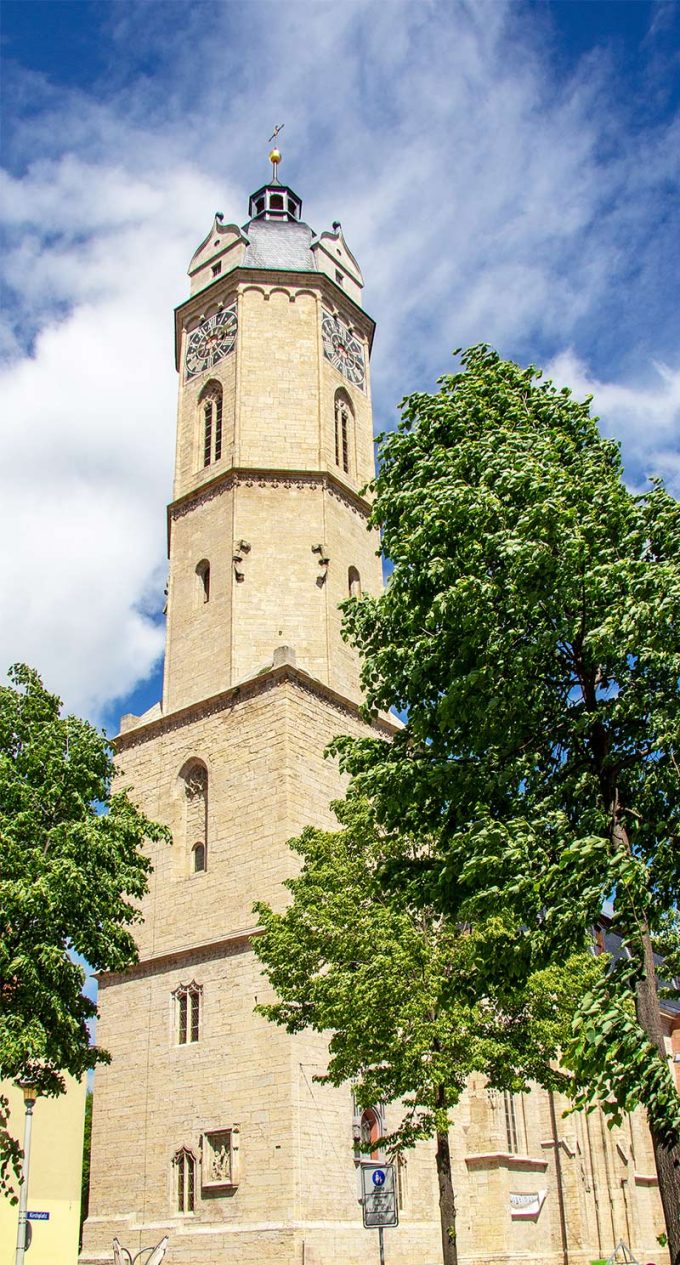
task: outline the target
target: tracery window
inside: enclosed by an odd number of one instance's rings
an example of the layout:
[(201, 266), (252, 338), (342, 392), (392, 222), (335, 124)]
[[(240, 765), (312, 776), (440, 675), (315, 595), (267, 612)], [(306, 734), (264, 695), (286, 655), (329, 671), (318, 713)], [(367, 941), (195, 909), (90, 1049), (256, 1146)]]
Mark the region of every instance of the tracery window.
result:
[(176, 1023), (177, 1043), (181, 1045), (194, 1043), (199, 1040), (200, 1030), (200, 1016), (202, 988), (194, 981), (188, 985), (181, 985), (176, 989), (174, 994), (176, 1010)]
[(176, 1208), (179, 1213), (193, 1213), (195, 1209), (196, 1159), (192, 1152), (186, 1148), (182, 1148), (175, 1154), (173, 1162), (175, 1173)]
[(359, 1118), (358, 1129), (358, 1138), (360, 1157), (363, 1161), (369, 1159), (376, 1161), (382, 1159), (382, 1151), (377, 1144), (384, 1131), (384, 1121), (382, 1115), (382, 1111), (378, 1108), (369, 1107), (362, 1110)]
[(222, 453), (222, 429), (223, 395), (219, 382), (211, 381), (204, 388), (199, 397), (199, 404), (202, 421), (202, 451), (204, 468), (220, 460)]
[(504, 1109), (507, 1149), (508, 1153), (514, 1154), (519, 1152), (515, 1096), (508, 1091), (503, 1091)]
[(498, 1145), (510, 1154), (520, 1153), (526, 1146), (526, 1131), (522, 1112), (518, 1120), (518, 1102), (522, 1111), (522, 1097), (506, 1090), (500, 1091), (494, 1088), (488, 1087), (487, 1094), (489, 1103), (493, 1111), (498, 1113), (496, 1124), (494, 1130)]
[(345, 473), (349, 473), (350, 463), (350, 424), (353, 417), (351, 407), (347, 398), (342, 392), (337, 392), (335, 398), (335, 462)]

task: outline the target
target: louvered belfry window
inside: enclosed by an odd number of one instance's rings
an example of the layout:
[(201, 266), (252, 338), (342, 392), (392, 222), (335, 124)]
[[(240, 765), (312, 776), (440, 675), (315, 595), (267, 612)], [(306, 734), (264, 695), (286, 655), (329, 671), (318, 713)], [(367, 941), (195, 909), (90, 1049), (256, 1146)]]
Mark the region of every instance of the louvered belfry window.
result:
[(350, 464), (350, 424), (352, 413), (348, 401), (342, 393), (338, 392), (335, 398), (335, 464), (345, 472), (349, 474)]
[(219, 383), (212, 382), (207, 384), (201, 394), (200, 399), (202, 414), (202, 456), (203, 466), (206, 467), (219, 461), (222, 455), (223, 423), (223, 400), (222, 389)]

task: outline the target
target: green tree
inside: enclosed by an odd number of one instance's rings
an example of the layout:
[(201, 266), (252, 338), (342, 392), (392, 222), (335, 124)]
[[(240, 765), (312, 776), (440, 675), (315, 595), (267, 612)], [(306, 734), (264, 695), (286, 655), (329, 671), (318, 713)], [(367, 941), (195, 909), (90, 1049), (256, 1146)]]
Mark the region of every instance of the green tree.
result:
[(642, 495), (633, 495), (623, 483), (618, 445), (602, 438), (588, 407), (527, 369), (480, 345), (462, 354), (462, 371), (441, 379), (439, 393), (406, 398), (398, 431), (382, 438), (372, 520), (395, 567), (384, 595), (346, 603), (346, 633), (362, 654), (367, 707), (407, 711), (407, 724), (390, 745), (377, 739), (337, 740), (343, 766), (354, 778), (354, 794), (369, 795), (380, 822), (388, 829), (433, 829), (440, 841), (438, 854), (416, 865), (422, 899), (453, 917), (481, 918), (500, 905), (517, 916), (534, 951), (556, 963), (585, 938), (608, 898), (615, 893), (614, 925), (631, 957), (613, 966), (585, 998), (564, 1055), (578, 1102), (599, 1100), (614, 1118), (640, 1101), (648, 1110), (673, 1265), (680, 1265), (679, 1110), (664, 1050), (653, 943), (657, 935), (670, 955), (678, 953), (680, 711), (677, 704), (680, 673), (680, 508), (658, 480)]
[[(450, 1116), (472, 1071), (482, 1071), (494, 1086), (520, 1091), (537, 1071), (555, 1088), (565, 1088), (566, 1077), (553, 1067), (573, 1009), (572, 998), (600, 976), (600, 964), (589, 954), (574, 955), (559, 971), (534, 971), (518, 984), (513, 964), (523, 931), (511, 914), (498, 913), (473, 927), (456, 925), (438, 911), (414, 900), (407, 882), (386, 893), (381, 875), (394, 858), (428, 859), (430, 841), (388, 837), (376, 828), (369, 805), (356, 798), (334, 806), (343, 828), (333, 833), (309, 828), (290, 845), (302, 859), (300, 874), (286, 882), (293, 902), (282, 915), (261, 902), (256, 906), (263, 932), (252, 944), (279, 999), (257, 1010), (294, 1033), (309, 1027), (330, 1035), (328, 1069), (320, 1082), (351, 1083), (360, 1106), (396, 1103), (400, 1120), (382, 1141), (396, 1155), (422, 1139), (434, 1137), (444, 1265), (456, 1265), (455, 1203), (449, 1145)], [(494, 964), (500, 955), (508, 967), (499, 977)]]
[[(61, 717), (61, 700), (45, 690), (37, 672), (21, 664), (10, 669), (10, 686), (0, 687), (0, 953), (0, 1078), (32, 1080), (43, 1095), (64, 1092), (64, 1072), (79, 1078), (98, 1063), (108, 1061), (108, 1052), (90, 1042), (88, 1023), (96, 1017), (96, 1004), (82, 993), (86, 973), (72, 955), (81, 955), (97, 970), (122, 970), (137, 958), (130, 926), (140, 918), (137, 903), (146, 890), (150, 863), (141, 849), (145, 839), (167, 838), (166, 828), (149, 821), (122, 792), (112, 793), (114, 770), (110, 743), (90, 724), (73, 716)], [(17, 1172), (17, 1145), (4, 1125), (0, 1132), (0, 1179), (7, 1190), (10, 1166)]]

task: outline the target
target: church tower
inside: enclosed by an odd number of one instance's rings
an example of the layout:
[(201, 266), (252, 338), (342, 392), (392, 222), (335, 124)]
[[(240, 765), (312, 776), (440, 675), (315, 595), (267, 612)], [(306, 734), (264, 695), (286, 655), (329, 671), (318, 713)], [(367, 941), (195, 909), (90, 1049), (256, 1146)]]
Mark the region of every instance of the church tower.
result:
[[(390, 1107), (356, 1112), (349, 1090), (317, 1085), (314, 1077), (326, 1070), (326, 1044), (317, 1033), (291, 1036), (253, 1012), (271, 994), (252, 953), (254, 900), (281, 907), (295, 860), (286, 843), (307, 825), (335, 828), (330, 802), (344, 793), (336, 764), (322, 755), (333, 735), (370, 733), (360, 715), (358, 659), (342, 639), (339, 605), (349, 594), (380, 591), (381, 571), (362, 489), (373, 473), (370, 361), (374, 324), (361, 305), (362, 273), (337, 223), (317, 237), (303, 221), (299, 195), (278, 180), (279, 151), (272, 151), (272, 181), (251, 196), (248, 222), (241, 228), (217, 216), (190, 263), (190, 296), (175, 313), (176, 363), (179, 376), (175, 481), (168, 517), (169, 575), (164, 700), (141, 717), (124, 716), (116, 748), (125, 783), (146, 813), (171, 828), (172, 846), (152, 845), (153, 874), (137, 932), (140, 962), (125, 973), (101, 977), (98, 1038), (113, 1060), (96, 1072), (89, 1209), (81, 1265), (110, 1263), (114, 1236), (134, 1254), (169, 1235), (167, 1265), (363, 1265), (378, 1258), (376, 1235), (362, 1228), (354, 1140), (370, 1144), (392, 1124)], [(559, 1095), (497, 1093), (471, 1077), (451, 1134), (460, 1260), (466, 1265), (582, 1265), (607, 1255), (619, 1237), (640, 1246), (640, 1259), (648, 1259), (661, 1223), (648, 1133), (638, 1112), (610, 1135), (601, 1116), (563, 1118)], [(388, 1265), (433, 1265), (442, 1258), (433, 1144), (421, 1142), (398, 1168), (400, 1228), (386, 1232)], [(380, 719), (372, 732), (390, 733), (390, 722)]]
[(359, 491), (374, 474), (369, 362), (374, 323), (360, 306), (363, 278), (338, 224), (316, 238), (301, 218), (301, 199), (275, 178), (250, 198), (250, 219), (243, 229), (216, 219), (190, 264), (191, 296), (176, 312), (176, 357), (180, 378), (174, 499), (169, 509), (170, 574), (163, 714), (195, 704), (255, 675), (272, 662), (273, 650), (285, 646), (300, 668), (344, 697), (359, 698), (356, 655), (341, 641), (338, 603), (363, 584), (374, 591), (382, 582), (375, 541), (365, 530), (367, 506)]
[[(344, 790), (336, 765), (322, 754), (334, 734), (361, 733), (358, 657), (342, 639), (339, 605), (348, 595), (379, 591), (382, 583), (376, 535), (367, 529), (369, 506), (361, 491), (374, 472), (369, 360), (375, 324), (361, 306), (363, 277), (338, 222), (317, 237), (301, 218), (301, 198), (278, 180), (278, 151), (272, 152), (272, 181), (251, 196), (248, 222), (241, 228), (217, 216), (189, 264), (190, 296), (174, 313), (179, 388), (174, 497), (168, 509), (169, 577), (163, 702), (141, 717), (124, 716), (116, 748), (124, 779), (145, 812), (171, 827), (173, 846), (152, 847), (153, 873), (138, 932), (139, 964), (124, 974), (101, 978), (98, 1038), (113, 1060), (96, 1075), (90, 1201), (81, 1261), (109, 1262), (113, 1236), (134, 1252), (169, 1234), (171, 1265), (363, 1263), (369, 1246), (357, 1198), (353, 1139), (360, 1127), (349, 1091), (320, 1088), (313, 1078), (325, 1069), (324, 1041), (312, 1033), (293, 1038), (253, 1012), (269, 995), (252, 952), (254, 900), (283, 903), (282, 883), (296, 864), (286, 842), (308, 824), (335, 826), (329, 803)], [(424, 1236), (401, 1233), (399, 1260), (406, 1263)], [(437, 1253), (436, 1217), (424, 1237)], [(434, 1177), (428, 1153), (426, 1183), (434, 1201)]]

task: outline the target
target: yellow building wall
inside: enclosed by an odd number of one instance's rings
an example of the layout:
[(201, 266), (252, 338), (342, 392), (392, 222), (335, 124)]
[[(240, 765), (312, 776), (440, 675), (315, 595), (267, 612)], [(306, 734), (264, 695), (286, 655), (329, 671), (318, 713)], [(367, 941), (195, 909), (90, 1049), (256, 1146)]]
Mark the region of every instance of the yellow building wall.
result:
[[(39, 1098), (34, 1106), (28, 1193), (28, 1210), (49, 1212), (49, 1221), (32, 1222), (32, 1242), (26, 1257), (27, 1265), (76, 1265), (78, 1256), (83, 1138), (86, 1095), (86, 1078), (79, 1082), (67, 1075), (67, 1092), (58, 1098)], [(0, 1198), (0, 1261), (5, 1265), (14, 1261), (17, 1234), (18, 1208), (5, 1198)], [(10, 1106), (9, 1129), (23, 1144), (24, 1122), (24, 1106), (22, 1091), (9, 1082), (0, 1082), (0, 1092), (8, 1098)]]

